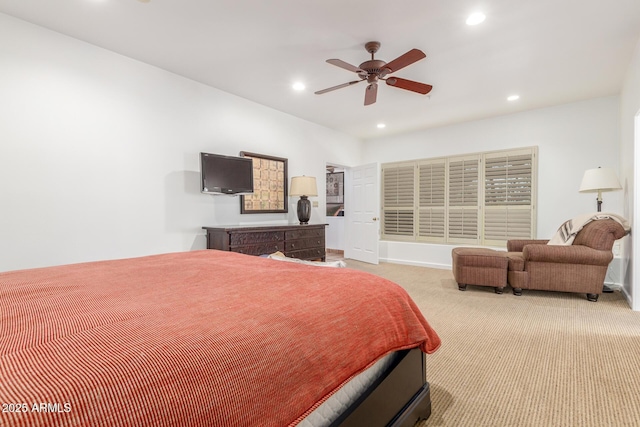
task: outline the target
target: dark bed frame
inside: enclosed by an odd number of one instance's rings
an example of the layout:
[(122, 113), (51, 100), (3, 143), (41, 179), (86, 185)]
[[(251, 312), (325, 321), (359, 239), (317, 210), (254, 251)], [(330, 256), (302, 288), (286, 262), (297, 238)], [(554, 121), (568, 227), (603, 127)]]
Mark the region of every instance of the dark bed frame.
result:
[(419, 349), (412, 349), (399, 352), (393, 363), (383, 373), (363, 394), (356, 402), (354, 402), (330, 427), (359, 427), (364, 426), (375, 427), (379, 426), (394, 427), (413, 427), (417, 421), (428, 418), (431, 413), (431, 404), (429, 384), (426, 380), (425, 361), (425, 354)]

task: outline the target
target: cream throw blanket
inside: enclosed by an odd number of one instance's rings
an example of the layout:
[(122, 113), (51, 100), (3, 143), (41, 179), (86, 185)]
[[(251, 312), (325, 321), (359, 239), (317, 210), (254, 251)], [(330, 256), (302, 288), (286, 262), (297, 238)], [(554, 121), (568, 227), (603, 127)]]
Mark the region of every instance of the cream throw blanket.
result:
[(295, 263), (315, 266), (324, 267), (336, 267), (341, 268), (348, 267), (344, 261), (340, 260), (326, 262), (314, 261), (303, 260), (299, 259), (286, 257), (282, 252), (278, 251), (267, 256), (267, 258), (282, 261), (292, 262)]
[(598, 212), (594, 213), (583, 214), (575, 217), (567, 221), (560, 226), (556, 234), (552, 237), (548, 243), (548, 245), (572, 245), (573, 241), (580, 230), (588, 223), (595, 220), (606, 219), (611, 219), (616, 221), (621, 224), (627, 233), (630, 231), (630, 225), (626, 219), (614, 213), (605, 213)]

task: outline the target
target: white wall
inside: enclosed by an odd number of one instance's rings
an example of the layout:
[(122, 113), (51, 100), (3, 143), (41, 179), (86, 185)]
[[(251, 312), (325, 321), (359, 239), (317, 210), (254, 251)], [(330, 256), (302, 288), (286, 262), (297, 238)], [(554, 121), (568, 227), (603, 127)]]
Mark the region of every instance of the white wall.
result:
[[(199, 151), (236, 155), (242, 150), (289, 158), (289, 177), (303, 174), (324, 178), (326, 160), (337, 160), (346, 165), (360, 164), (362, 145), (358, 140), (94, 46), (0, 14), (0, 271), (205, 248), (203, 226), (258, 222), (287, 222), (296, 220), (295, 200), (291, 200), (289, 214), (239, 215), (239, 198), (199, 194)], [(324, 197), (318, 197), (319, 206), (313, 209), (312, 221), (320, 222), (325, 219)], [(319, 194), (324, 194), (324, 179), (318, 179)]]
[[(538, 173), (538, 212), (537, 233), (540, 238), (550, 238), (561, 223), (575, 215), (596, 210), (595, 194), (578, 192), (584, 170), (598, 166), (609, 167), (619, 170), (619, 97), (613, 96), (536, 110), (417, 132), (402, 136), (382, 138), (366, 141), (363, 162), (387, 162), (463, 154), (530, 146), (539, 146)], [(451, 262), (450, 251), (453, 246), (381, 241), (380, 247), (381, 260), (445, 268), (450, 268)], [(623, 213), (623, 192), (604, 193), (603, 211)]]
[(621, 174), (621, 181), (624, 193), (624, 215), (632, 221), (632, 230), (631, 238), (627, 238), (623, 243), (622, 249), (624, 268), (624, 291), (633, 310), (640, 311), (640, 284), (634, 273), (635, 268), (640, 264), (640, 248), (638, 248), (638, 239), (633, 236), (638, 233), (633, 228), (640, 220), (639, 216), (640, 211), (636, 205), (640, 199), (636, 193), (639, 187), (633, 184), (640, 178), (640, 170), (638, 166), (640, 161), (640, 39), (628, 69), (621, 94), (621, 118), (620, 122), (621, 130), (621, 148), (620, 152)]

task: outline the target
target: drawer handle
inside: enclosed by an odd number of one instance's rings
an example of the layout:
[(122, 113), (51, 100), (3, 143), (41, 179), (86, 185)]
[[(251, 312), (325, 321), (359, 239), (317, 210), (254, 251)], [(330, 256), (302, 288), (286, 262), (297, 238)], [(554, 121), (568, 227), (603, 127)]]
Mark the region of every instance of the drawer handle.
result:
[(295, 248), (295, 243), (292, 243), (291, 246), (293, 248)]

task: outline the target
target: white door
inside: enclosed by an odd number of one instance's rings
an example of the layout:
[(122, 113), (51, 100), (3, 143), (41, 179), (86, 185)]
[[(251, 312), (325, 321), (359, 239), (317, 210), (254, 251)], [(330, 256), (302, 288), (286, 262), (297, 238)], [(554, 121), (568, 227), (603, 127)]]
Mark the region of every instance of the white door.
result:
[(373, 264), (379, 264), (379, 215), (380, 197), (379, 184), (380, 178), (379, 165), (375, 163), (351, 168), (349, 171), (345, 197), (346, 242), (345, 247), (345, 257)]

